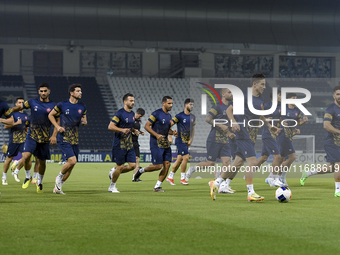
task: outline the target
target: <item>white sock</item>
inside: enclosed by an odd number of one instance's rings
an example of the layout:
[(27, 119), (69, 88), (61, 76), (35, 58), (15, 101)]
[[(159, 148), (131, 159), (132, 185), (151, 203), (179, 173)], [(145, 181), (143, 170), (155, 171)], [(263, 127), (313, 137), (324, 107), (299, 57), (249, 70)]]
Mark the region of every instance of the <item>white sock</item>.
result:
[(186, 175), (185, 173), (181, 173), (181, 180), (185, 179)]
[(272, 176), (274, 176), (272, 172), (270, 172), (268, 178), (275, 178)]
[(14, 163), (16, 167), (19, 163), (19, 160), (18, 160), (14, 162)]
[(161, 181), (157, 181), (157, 182), (154, 188), (159, 188), (161, 186), (162, 182)]
[(60, 173), (58, 175), (58, 179), (59, 177), (61, 181), (62, 180), (65, 174), (62, 174), (60, 170)]
[(37, 184), (39, 185), (42, 184), (43, 179), (44, 175), (38, 174), (38, 180)]
[(226, 183), (228, 187), (229, 187), (232, 180), (228, 178), (227, 180), (226, 178)]
[(253, 186), (253, 184), (249, 184), (251, 185), (247, 185), (248, 195), (249, 196), (254, 193), (255, 193)]
[(216, 179), (215, 182), (215, 186), (217, 187), (221, 186), (220, 185), (224, 180), (224, 179), (220, 177)]
[(14, 174), (18, 174), (19, 172), (19, 170), (17, 168), (14, 172)]
[(221, 177), (221, 171), (219, 170), (215, 170), (215, 174), (214, 172), (215, 176), (215, 179), (217, 179)]
[(142, 168), (138, 170), (140, 173), (144, 173), (145, 172), (144, 168)]
[(33, 179), (37, 179), (38, 177), (38, 172), (34, 172), (33, 175)]
[(27, 180), (28, 179), (32, 178), (31, 177), (31, 170), (25, 170)]
[[(279, 175), (272, 175), (272, 177), (274, 180), (279, 179)], [(269, 178), (269, 177), (268, 176), (268, 178)]]
[(111, 182), (110, 188), (115, 188), (116, 184), (116, 183)]
[(340, 192), (340, 182), (335, 182), (335, 193), (336, 193)]
[(173, 179), (175, 173), (174, 173), (171, 171), (168, 177), (169, 179)]
[(281, 175), (281, 178), (285, 179), (287, 174), (287, 171), (283, 171)]
[(307, 176), (307, 177), (311, 177), (310, 176), (318, 174), (317, 169), (313, 169), (315, 170), (310, 170), (306, 172)]
[(7, 173), (3, 173), (3, 175), (2, 179), (7, 179)]

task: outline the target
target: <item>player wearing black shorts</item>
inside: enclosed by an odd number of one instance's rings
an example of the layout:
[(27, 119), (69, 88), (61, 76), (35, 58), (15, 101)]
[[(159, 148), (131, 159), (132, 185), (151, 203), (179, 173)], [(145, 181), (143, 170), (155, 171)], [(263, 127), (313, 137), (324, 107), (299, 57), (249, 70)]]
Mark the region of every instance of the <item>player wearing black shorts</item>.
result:
[(136, 166), (134, 170), (132, 181), (135, 182), (139, 182), (143, 181), (138, 178), (139, 179), (134, 180), (134, 176), (137, 171), (139, 170), (140, 166), (139, 164), (140, 160), (140, 146), (138, 140), (139, 135), (143, 135), (143, 137), (145, 133), (144, 131), (140, 131), (141, 129), (141, 119), (145, 114), (145, 110), (141, 108), (138, 108), (135, 114), (135, 118), (133, 128), (135, 131), (135, 133), (132, 133), (132, 137), (133, 147), (135, 151), (136, 157)]

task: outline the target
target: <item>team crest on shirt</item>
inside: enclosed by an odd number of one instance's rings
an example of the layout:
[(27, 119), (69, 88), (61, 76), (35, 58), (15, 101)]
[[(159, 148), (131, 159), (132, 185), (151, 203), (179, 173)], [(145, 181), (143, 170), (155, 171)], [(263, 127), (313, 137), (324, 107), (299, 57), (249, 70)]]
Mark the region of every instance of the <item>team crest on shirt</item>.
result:
[(67, 109), (65, 113), (67, 116), (69, 113), (69, 109)]
[(27, 117), (25, 115), (25, 120), (27, 120)]
[(183, 119), (183, 123), (186, 123), (186, 119)]
[(165, 124), (165, 119), (162, 119), (162, 124)]
[(299, 113), (295, 113), (295, 116), (299, 115), (297, 114)]
[(51, 110), (50, 108), (47, 108), (47, 109), (48, 114)]
[(126, 123), (128, 123), (128, 118), (124, 119), (126, 120)]
[(78, 113), (81, 114), (82, 112), (81, 108), (80, 110), (79, 108)]
[(34, 111), (37, 111), (38, 110), (38, 106), (35, 106), (34, 109)]

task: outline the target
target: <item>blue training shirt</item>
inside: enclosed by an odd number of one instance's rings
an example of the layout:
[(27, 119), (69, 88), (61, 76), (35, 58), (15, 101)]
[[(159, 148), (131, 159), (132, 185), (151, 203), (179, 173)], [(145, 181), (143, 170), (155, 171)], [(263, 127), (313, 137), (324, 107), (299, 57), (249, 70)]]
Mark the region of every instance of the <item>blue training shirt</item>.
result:
[(168, 138), (168, 133), (170, 129), (171, 125), (171, 118), (172, 120), (171, 114), (167, 113), (164, 112), (162, 108), (153, 112), (148, 119), (151, 123), (151, 127), (153, 131), (164, 136), (162, 140), (158, 141), (155, 136), (151, 135), (150, 136), (150, 149), (155, 148), (169, 148), (170, 144)]
[(178, 136), (175, 141), (175, 144), (186, 143), (188, 143), (190, 140), (193, 129), (193, 128), (196, 124), (196, 119), (195, 115), (190, 113), (189, 115), (185, 114), (183, 110), (182, 112), (173, 117), (173, 122), (177, 124), (177, 128)]
[[(330, 121), (332, 126), (335, 128), (340, 130), (340, 107), (334, 103), (328, 107), (325, 112), (324, 119), (324, 121)], [(336, 134), (326, 131), (326, 133), (324, 139), (324, 144), (335, 144), (339, 146), (340, 146), (340, 134)]]
[(26, 139), (26, 128), (29, 126), (30, 122), (30, 117), (25, 113), (17, 112), (13, 112), (12, 115), (14, 119), (14, 122), (16, 122), (21, 119), (22, 123), (20, 125), (16, 125), (11, 128), (10, 131), (9, 143), (13, 143), (18, 144), (24, 143)]
[(78, 101), (75, 105), (68, 100), (64, 101), (60, 102), (53, 109), (58, 113), (55, 115), (60, 117), (60, 126), (65, 129), (65, 133), (58, 133), (57, 138), (58, 143), (68, 143), (76, 146), (79, 142), (79, 127), (81, 123), (81, 118), (87, 113), (86, 106), (84, 103)]
[[(135, 118), (134, 120), (135, 113), (132, 111), (129, 112), (122, 108), (118, 110), (112, 119), (111, 122), (115, 123), (117, 127), (122, 128), (127, 128), (132, 130), (134, 123)], [(131, 131), (127, 134), (125, 134), (121, 132), (115, 132), (114, 135), (113, 145), (113, 149), (124, 149), (129, 150), (133, 148), (132, 135)]]

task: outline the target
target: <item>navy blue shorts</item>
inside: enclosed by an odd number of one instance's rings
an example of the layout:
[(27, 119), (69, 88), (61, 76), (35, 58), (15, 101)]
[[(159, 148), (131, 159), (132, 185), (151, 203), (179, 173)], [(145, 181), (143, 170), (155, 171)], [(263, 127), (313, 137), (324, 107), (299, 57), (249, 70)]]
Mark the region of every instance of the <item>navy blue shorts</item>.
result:
[(327, 155), (327, 162), (332, 163), (340, 162), (340, 147), (333, 143), (327, 142), (327, 144), (324, 144), (324, 148)]
[(231, 156), (233, 160), (235, 159), (236, 155), (237, 147), (236, 140), (234, 137), (233, 139), (229, 139), (229, 141), (231, 149)]
[(24, 144), (23, 152), (28, 152), (35, 155), (35, 157), (41, 160), (46, 160), (50, 159), (50, 154), (49, 143), (39, 143), (33, 139), (29, 136), (26, 136), (26, 140)]
[(17, 156), (19, 152), (22, 152), (24, 147), (24, 143), (9, 143), (8, 148), (6, 155), (8, 157), (13, 157)]
[(64, 161), (71, 157), (75, 156), (77, 161), (78, 161), (79, 149), (79, 145), (73, 145), (69, 143), (64, 143), (64, 142), (62, 143), (58, 143), (58, 147), (59, 147), (62, 153), (63, 157), (63, 161)]
[(240, 157), (245, 161), (246, 161), (246, 158), (255, 157), (256, 157), (256, 153), (255, 151), (254, 144), (251, 139), (246, 139), (242, 140), (236, 140), (237, 148), (236, 155)]
[(206, 144), (207, 152), (207, 160), (215, 162), (217, 158), (226, 157), (231, 157), (231, 148), (229, 143), (218, 143), (207, 140)]
[(262, 155), (264, 155), (268, 156), (272, 154), (273, 155), (281, 154), (280, 153), (279, 148), (277, 143), (275, 139), (273, 138), (266, 138), (262, 140), (263, 144), (262, 149)]
[(112, 151), (112, 162), (114, 162), (119, 165), (121, 165), (125, 163), (135, 163), (136, 161), (136, 154), (134, 148), (128, 149), (130, 150), (122, 149), (118, 148), (120, 149), (113, 148)]
[(179, 155), (183, 156), (189, 154), (188, 149), (188, 147), (186, 143), (180, 143), (176, 144), (178, 152), (178, 156)]
[(166, 148), (162, 148), (156, 147), (155, 148), (151, 148), (152, 162), (153, 165), (162, 164), (163, 164), (164, 161), (168, 161), (171, 162), (172, 160), (172, 156), (171, 147)]
[(295, 153), (295, 149), (294, 148), (291, 140), (283, 134), (284, 135), (279, 135), (277, 139), (277, 144), (278, 144), (281, 156), (286, 158), (288, 156), (291, 154)]

